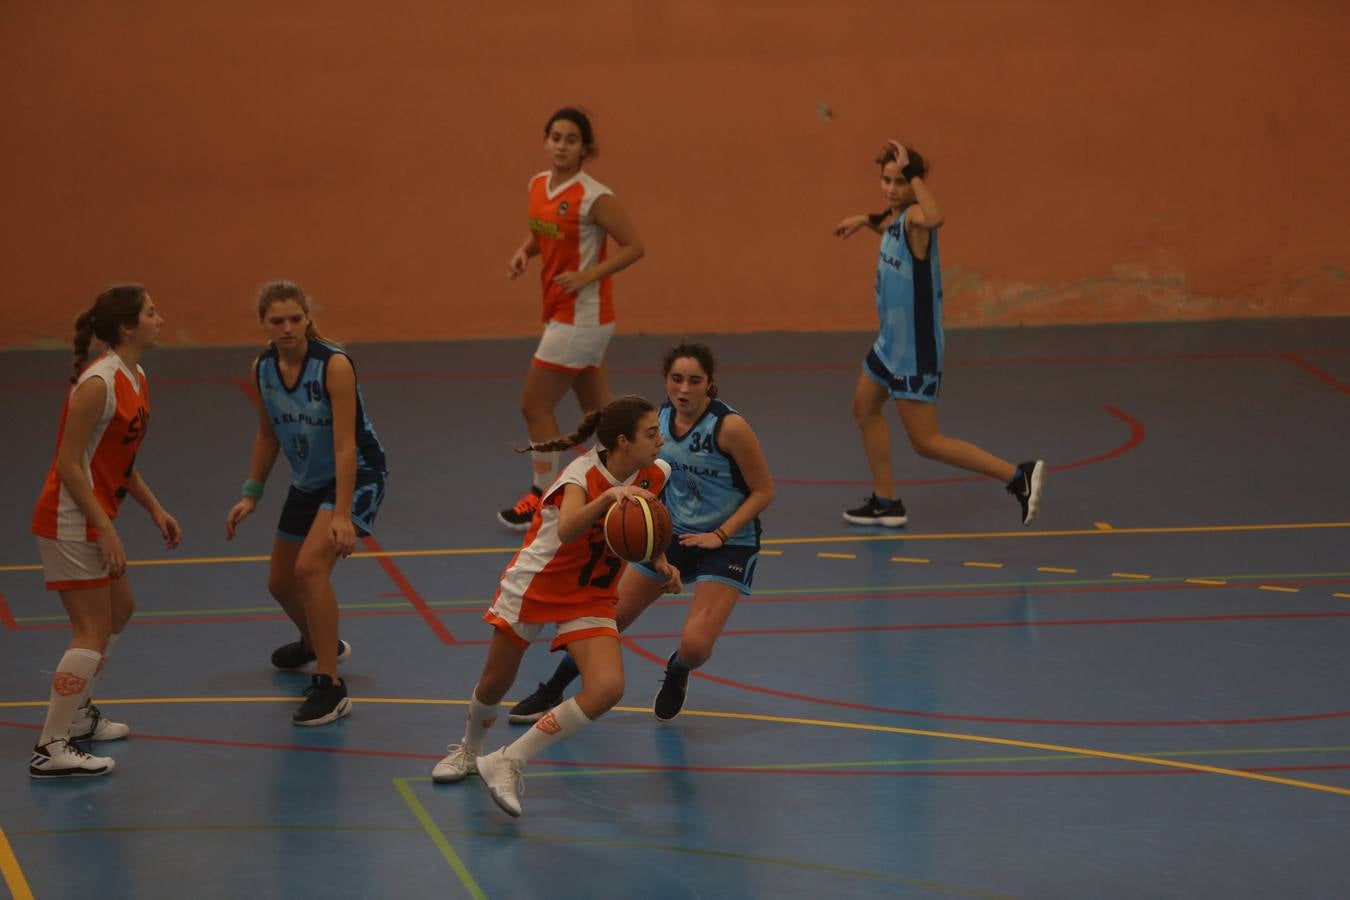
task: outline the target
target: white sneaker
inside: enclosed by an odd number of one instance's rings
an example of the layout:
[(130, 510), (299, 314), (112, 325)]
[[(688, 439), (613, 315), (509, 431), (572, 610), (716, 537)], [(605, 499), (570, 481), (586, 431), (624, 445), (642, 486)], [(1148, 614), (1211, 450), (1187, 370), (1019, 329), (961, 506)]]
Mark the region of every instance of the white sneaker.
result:
[(91, 703), (79, 708), (71, 728), (69, 741), (107, 741), (125, 739), (132, 731), (128, 725), (112, 721), (103, 717), (98, 707)]
[(447, 746), (449, 754), (436, 764), (432, 771), (432, 780), (438, 783), (453, 783), (463, 779), (468, 775), (478, 773), (476, 762), (481, 752), (461, 744)]
[(115, 767), (115, 761), (110, 758), (94, 756), (70, 744), (66, 738), (56, 738), (43, 745), (34, 747), (30, 763), (30, 777), (37, 779), (75, 777), (93, 777), (109, 774)]
[(524, 761), (505, 756), (503, 748), (480, 757), (476, 761), (477, 770), (483, 783), (498, 806), (509, 815), (516, 817), (522, 815), (519, 797), (524, 791), (522, 772)]

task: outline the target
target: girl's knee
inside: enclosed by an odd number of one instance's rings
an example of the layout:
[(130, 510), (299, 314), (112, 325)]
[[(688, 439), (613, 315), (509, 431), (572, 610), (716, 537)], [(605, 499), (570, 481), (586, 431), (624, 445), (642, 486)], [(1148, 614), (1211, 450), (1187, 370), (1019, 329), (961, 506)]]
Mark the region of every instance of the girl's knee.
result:
[(588, 701), (586, 705), (593, 709), (607, 711), (616, 705), (622, 700), (625, 687), (622, 675), (614, 674), (608, 674), (598, 678), (593, 678), (593, 684), (583, 684), (583, 692), (587, 697)]

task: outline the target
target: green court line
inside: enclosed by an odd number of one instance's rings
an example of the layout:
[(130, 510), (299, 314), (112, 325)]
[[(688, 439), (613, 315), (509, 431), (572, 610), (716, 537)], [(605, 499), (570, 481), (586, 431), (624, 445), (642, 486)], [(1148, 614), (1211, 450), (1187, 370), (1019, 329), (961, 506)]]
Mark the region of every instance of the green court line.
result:
[(423, 805), (417, 799), (408, 786), (409, 779), (397, 778), (392, 780), (402, 797), (426, 832), (439, 849), (470, 895), (478, 900), (486, 900), (486, 896)]
[[(724, 859), (797, 869), (825, 874), (862, 878), (913, 887), (921, 887), (942, 893), (971, 897), (1010, 900), (1010, 895), (990, 893), (927, 880), (913, 879), (891, 874), (850, 869), (795, 860), (787, 860), (730, 851), (611, 839), (495, 831), (449, 829), (449, 834), (459, 837), (476, 837), (528, 841), (575, 846), (611, 847), (628, 850), (646, 850)], [(442, 851), (453, 853), (443, 831), (434, 822), (408, 786), (410, 782), (431, 783), (429, 778), (400, 778), (393, 781)]]

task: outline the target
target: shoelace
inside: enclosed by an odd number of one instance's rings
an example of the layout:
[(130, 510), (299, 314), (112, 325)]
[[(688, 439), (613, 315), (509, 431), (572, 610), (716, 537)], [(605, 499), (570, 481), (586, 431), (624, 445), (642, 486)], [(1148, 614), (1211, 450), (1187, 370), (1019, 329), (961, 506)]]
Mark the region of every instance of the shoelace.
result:
[(524, 785), (520, 762), (510, 757), (503, 757), (503, 763), (507, 766), (517, 796), (523, 795), (524, 791)]
[(462, 758), (476, 758), (476, 754), (472, 753), (467, 746), (459, 744), (447, 745), (447, 751), (453, 760), (459, 760)]
[(541, 504), (540, 496), (530, 493), (519, 501), (512, 510), (519, 514), (532, 513), (538, 509)]

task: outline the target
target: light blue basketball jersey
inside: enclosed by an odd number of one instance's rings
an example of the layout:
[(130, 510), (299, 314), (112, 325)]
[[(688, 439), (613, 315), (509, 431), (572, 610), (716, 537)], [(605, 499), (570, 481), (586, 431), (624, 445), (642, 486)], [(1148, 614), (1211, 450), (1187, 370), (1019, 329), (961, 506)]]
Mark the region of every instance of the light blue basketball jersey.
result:
[(929, 254), (926, 260), (915, 260), (904, 234), (904, 224), (908, 215), (908, 208), (882, 235), (876, 279), (876, 302), (881, 331), (872, 349), (894, 376), (940, 374), (945, 342), (942, 323), (943, 298), (937, 233), (929, 232)]
[[(659, 426), (665, 442), (659, 455), (671, 465), (671, 475), (661, 498), (671, 513), (675, 534), (711, 532), (722, 524), (744, 501), (750, 491), (735, 462), (717, 447), (717, 436), (724, 416), (736, 411), (723, 402), (714, 398), (701, 417), (688, 432), (677, 438), (674, 434), (675, 407), (668, 401), (659, 410)], [(757, 518), (729, 537), (727, 545), (758, 546), (761, 532), (760, 522)]]
[[(335, 479), (335, 459), (332, 426), (333, 413), (327, 389), (326, 371), (329, 360), (336, 354), (346, 355), (335, 346), (310, 339), (299, 377), (293, 386), (286, 386), (278, 369), (278, 353), (274, 345), (262, 353), (257, 364), (257, 388), (273, 430), (293, 471), (292, 484), (301, 490), (314, 491), (326, 486)], [(386, 472), (385, 453), (365, 412), (359, 384), (356, 393), (356, 443), (358, 471)]]

